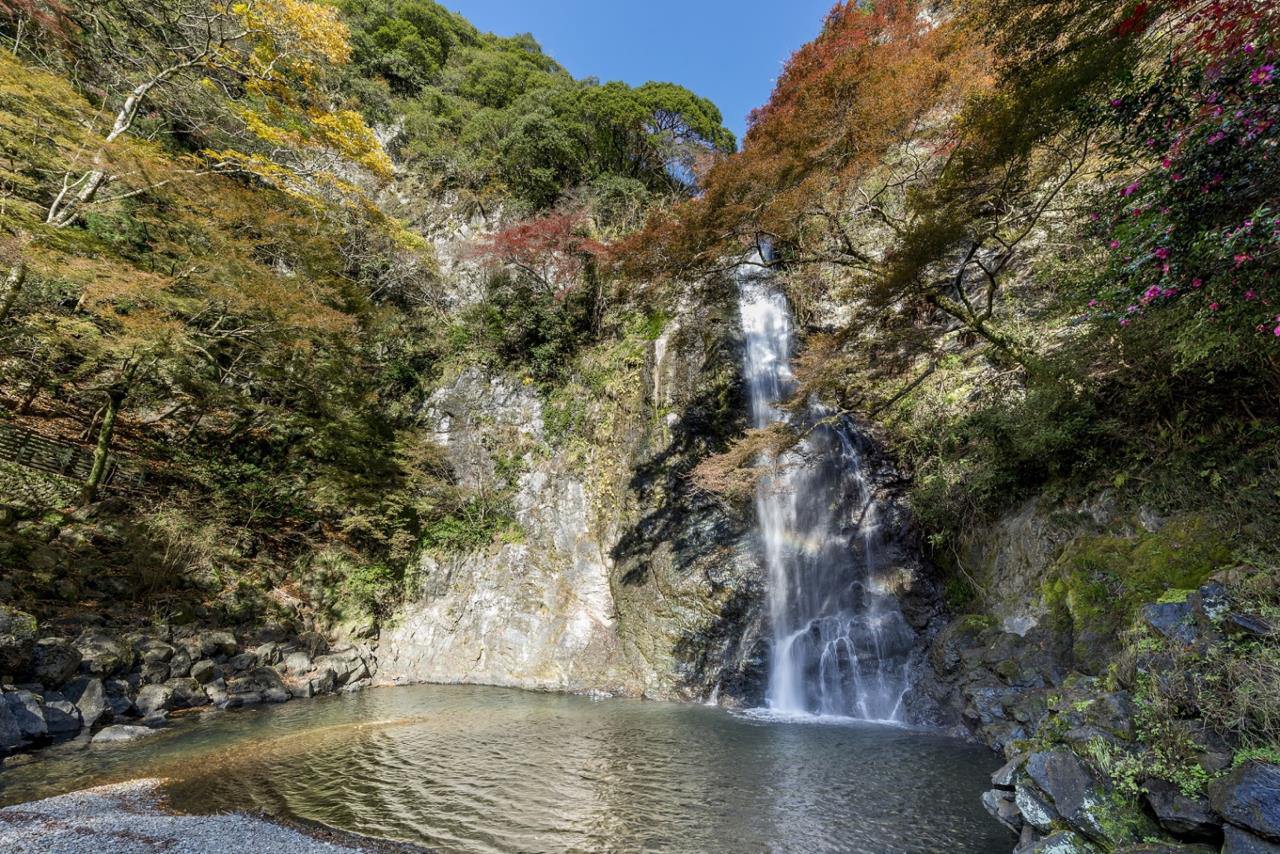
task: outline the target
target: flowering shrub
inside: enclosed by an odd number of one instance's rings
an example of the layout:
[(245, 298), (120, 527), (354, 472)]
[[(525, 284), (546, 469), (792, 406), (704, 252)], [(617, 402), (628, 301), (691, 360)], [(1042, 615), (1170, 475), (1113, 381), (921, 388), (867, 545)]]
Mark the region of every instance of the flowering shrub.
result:
[(1137, 179), (1126, 181), (1093, 216), (1097, 233), (1109, 249), (1110, 263), (1099, 278), (1099, 292), (1089, 305), (1098, 317), (1129, 327), (1153, 311), (1176, 309), (1187, 314), (1182, 329), (1199, 338), (1211, 331), (1256, 341), (1265, 336), (1272, 346), (1280, 346), (1280, 288), (1276, 287), (1280, 246), (1280, 81), (1276, 39), (1261, 25), (1280, 14), (1244, 0), (1201, 4), (1173, 22), (1167, 54), (1157, 73), (1135, 80), (1113, 97), (1105, 123), (1120, 131), (1123, 144), (1118, 156), (1131, 161), (1134, 147), (1146, 152), (1153, 168)]

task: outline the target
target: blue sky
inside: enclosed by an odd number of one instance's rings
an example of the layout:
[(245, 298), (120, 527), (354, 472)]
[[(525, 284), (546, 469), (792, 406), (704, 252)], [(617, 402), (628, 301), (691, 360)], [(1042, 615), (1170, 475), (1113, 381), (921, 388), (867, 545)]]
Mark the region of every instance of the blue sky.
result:
[(621, 80), (636, 86), (653, 79), (676, 82), (714, 101), (722, 109), (726, 125), (741, 139), (748, 111), (766, 102), (783, 62), (796, 49), (816, 35), (833, 0), (439, 0), (445, 6), (459, 12), (483, 30), (505, 35), (531, 32), (547, 52), (577, 77), (595, 76), (604, 81)]

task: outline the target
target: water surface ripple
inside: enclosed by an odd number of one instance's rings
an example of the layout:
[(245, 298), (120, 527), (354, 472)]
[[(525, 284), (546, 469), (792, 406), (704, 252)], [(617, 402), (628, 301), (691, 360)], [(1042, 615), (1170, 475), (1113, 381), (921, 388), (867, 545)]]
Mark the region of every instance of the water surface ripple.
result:
[(979, 797), (996, 762), (988, 751), (949, 739), (893, 727), (734, 715), (714, 708), (624, 700), (604, 700), (465, 686), (414, 686), (224, 714), (179, 724), (175, 733), (133, 745), (51, 751), (41, 761), (0, 771), (0, 801), (8, 803), (135, 776), (169, 776), (174, 807), (193, 812), (254, 809), (453, 852), (661, 851), (666, 852), (944, 852), (977, 854), (1009, 849), (1010, 837), (982, 810)]

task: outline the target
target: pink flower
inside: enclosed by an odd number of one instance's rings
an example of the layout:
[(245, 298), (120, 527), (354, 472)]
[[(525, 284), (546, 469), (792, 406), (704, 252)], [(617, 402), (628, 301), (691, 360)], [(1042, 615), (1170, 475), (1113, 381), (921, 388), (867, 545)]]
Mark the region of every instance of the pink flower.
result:
[(1198, 278), (1194, 278), (1191, 283), (1192, 287), (1196, 289), (1202, 287), (1203, 281)]
[(1279, 325), (1274, 329), (1274, 334), (1278, 337), (1280, 337), (1280, 325)]
[(1244, 299), (1247, 301), (1253, 301), (1257, 299), (1258, 295), (1255, 290), (1249, 289), (1244, 294)]
[(1217, 302), (1212, 302), (1209, 307), (1211, 311), (1215, 311), (1215, 312), (1219, 310), (1220, 306)]
[(1120, 242), (1117, 240), (1112, 240), (1109, 244), (1109, 248), (1113, 250), (1120, 248)]
[(1267, 84), (1271, 81), (1275, 67), (1269, 64), (1261, 66), (1252, 73), (1250, 77), (1250, 82), (1255, 85), (1263, 85)]
[(1088, 304), (1088, 307), (1093, 308), (1097, 307), (1099, 303), (1097, 299), (1091, 299)]
[[(1122, 327), (1127, 327), (1131, 324), (1131, 320), (1128, 318), (1122, 318), (1119, 322)], [(1278, 330), (1278, 334), (1280, 334), (1280, 330)]]
[(1115, 98), (1110, 101), (1112, 107), (1117, 109), (1121, 107), (1123, 102), (1120, 98)]
[(1246, 253), (1235, 254), (1234, 259), (1236, 267), (1241, 266), (1252, 259), (1252, 256)]
[(1120, 193), (1124, 197), (1132, 196), (1140, 187), (1140, 182), (1136, 181), (1125, 187)]
[(1159, 247), (1154, 250), (1154, 256), (1159, 259), (1165, 259), (1169, 258), (1170, 252), (1167, 247)]

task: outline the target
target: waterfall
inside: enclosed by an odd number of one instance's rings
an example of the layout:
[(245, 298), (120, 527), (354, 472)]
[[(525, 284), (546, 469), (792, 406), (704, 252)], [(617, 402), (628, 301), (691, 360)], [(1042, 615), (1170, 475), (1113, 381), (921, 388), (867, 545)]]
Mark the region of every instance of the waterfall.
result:
[(852, 422), (811, 401), (793, 413), (780, 408), (796, 391), (792, 370), (793, 324), (787, 300), (768, 277), (742, 268), (738, 276), (740, 313), (746, 342), (744, 368), (754, 428), (789, 421), (805, 431), (805, 437), (794, 449), (769, 462), (771, 471), (757, 485), (756, 509), (767, 572), (768, 601), (773, 634), (767, 693), (768, 707), (775, 711), (836, 715), (876, 721), (901, 721), (914, 633), (904, 619), (893, 591), (893, 573), (881, 557), (887, 532), (880, 526), (881, 513), (864, 467), (864, 439)]

